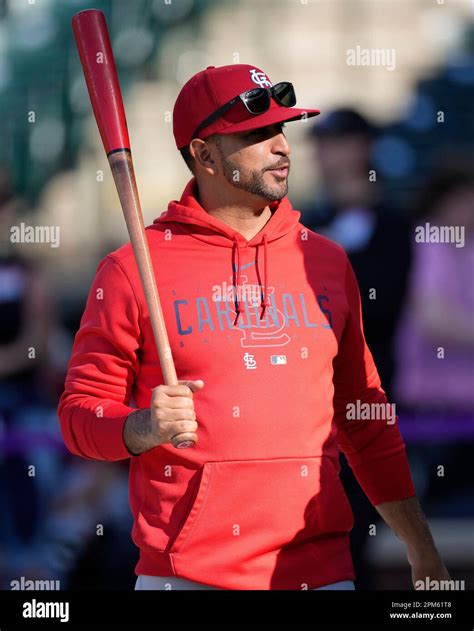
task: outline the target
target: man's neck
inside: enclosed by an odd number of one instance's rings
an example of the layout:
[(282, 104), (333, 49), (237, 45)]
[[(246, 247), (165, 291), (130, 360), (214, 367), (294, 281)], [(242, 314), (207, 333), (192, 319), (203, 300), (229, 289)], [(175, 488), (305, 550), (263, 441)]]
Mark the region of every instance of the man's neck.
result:
[(233, 203), (222, 201), (219, 202), (210, 198), (200, 191), (199, 196), (199, 202), (208, 214), (222, 221), (243, 235), (246, 240), (249, 241), (262, 230), (271, 217), (272, 213), (268, 205), (261, 208), (256, 208), (240, 203)]
[(215, 217), (222, 221), (237, 231), (244, 236), (246, 240), (250, 241), (253, 237), (261, 231), (271, 217), (272, 213), (268, 206), (258, 211), (252, 209), (233, 206), (224, 206), (226, 207), (215, 208), (207, 211), (210, 215)]

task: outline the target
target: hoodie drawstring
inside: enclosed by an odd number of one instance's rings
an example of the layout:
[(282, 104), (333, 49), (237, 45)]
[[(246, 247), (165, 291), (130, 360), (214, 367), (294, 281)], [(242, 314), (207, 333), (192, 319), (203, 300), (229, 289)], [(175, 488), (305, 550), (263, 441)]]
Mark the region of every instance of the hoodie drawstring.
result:
[(268, 235), (264, 234), (262, 240), (264, 248), (264, 282), (262, 300), (262, 312), (260, 318), (261, 319), (264, 317), (266, 309), (269, 305), (267, 297), (267, 280), (268, 282), (267, 275), (268, 266), (267, 253), (267, 236)]
[[(234, 323), (234, 326), (237, 322), (239, 315), (242, 311), (239, 298), (239, 292), (241, 291), (240, 280), (240, 274), (241, 270), (240, 261), (240, 248), (238, 236), (235, 233), (232, 238), (236, 246), (236, 259), (235, 282), (236, 294), (235, 298), (236, 316)], [(264, 281), (263, 290), (261, 296), (261, 300), (262, 312), (259, 319), (263, 319), (266, 309), (269, 305), (267, 296), (268, 278), (268, 274), (267, 239), (267, 235), (263, 233), (262, 240), (259, 245), (263, 244), (264, 248), (264, 268), (263, 273)]]
[(235, 281), (236, 294), (235, 298), (236, 316), (234, 323), (236, 325), (241, 310), (239, 298), (240, 276), (240, 247), (238, 237), (234, 233), (233, 238), (236, 247), (236, 251), (237, 255)]

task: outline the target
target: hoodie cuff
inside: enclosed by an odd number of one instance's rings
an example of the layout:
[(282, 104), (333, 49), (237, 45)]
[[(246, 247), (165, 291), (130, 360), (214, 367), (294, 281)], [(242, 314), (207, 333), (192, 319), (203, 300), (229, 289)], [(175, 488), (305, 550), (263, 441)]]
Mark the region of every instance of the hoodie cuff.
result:
[(384, 458), (361, 463), (351, 467), (360, 485), (371, 502), (375, 506), (384, 502), (399, 501), (416, 495), (407, 457), (405, 450), (399, 452)]
[(104, 460), (115, 461), (129, 458), (133, 456), (128, 450), (123, 438), (123, 429), (128, 416), (135, 408), (130, 407), (125, 404), (116, 402), (109, 405), (104, 409), (103, 417), (96, 419), (92, 426), (93, 428), (93, 439), (98, 451)]

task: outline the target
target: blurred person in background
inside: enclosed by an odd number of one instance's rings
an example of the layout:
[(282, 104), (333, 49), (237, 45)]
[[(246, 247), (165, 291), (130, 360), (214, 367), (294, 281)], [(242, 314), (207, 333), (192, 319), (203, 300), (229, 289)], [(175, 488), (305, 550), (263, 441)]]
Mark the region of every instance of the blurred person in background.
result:
[[(414, 259), (407, 302), (397, 335), (397, 374), (395, 385), (397, 402), (412, 410), (425, 413), (472, 414), (474, 407), (474, 327), (473, 323), (474, 305), (474, 170), (471, 163), (446, 167), (433, 173), (421, 196), (417, 212), (417, 222), (412, 239)], [(415, 232), (426, 231), (427, 224), (431, 227), (451, 227), (463, 229), (463, 238), (456, 242), (417, 241)]]
[(312, 229), (338, 243), (344, 248), (354, 269), (360, 288), (365, 336), (377, 366), (384, 389), (390, 398), (394, 364), (392, 346), (393, 338), (406, 290), (407, 278), (410, 265), (409, 224), (403, 213), (388, 202), (384, 197), (383, 185), (379, 184), (372, 162), (373, 141), (376, 133), (375, 127), (369, 120), (353, 109), (342, 108), (333, 110), (311, 129), (317, 160), (317, 167), (321, 182), (315, 202), (306, 212), (307, 221)]
[[(410, 263), (409, 224), (399, 209), (393, 208), (384, 197), (383, 187), (378, 181), (372, 162), (373, 141), (377, 133), (374, 125), (357, 111), (349, 108), (339, 108), (332, 111), (311, 129), (320, 177), (320, 185), (314, 204), (304, 213), (311, 228), (341, 245), (348, 254), (360, 287), (365, 337), (379, 371), (383, 388), (390, 398), (394, 366), (392, 345), (395, 331), (405, 294)], [(359, 590), (374, 588), (366, 560), (369, 526), (378, 521), (379, 517), (358, 484), (344, 456), (341, 456), (342, 465), (341, 478), (348, 494), (356, 519), (351, 535), (351, 546)]]
[(39, 387), (40, 380), (48, 360), (48, 343), (53, 321), (53, 304), (45, 276), (35, 264), (16, 252), (9, 237), (11, 227), (15, 224), (18, 201), (15, 197), (10, 185), (9, 176), (5, 168), (0, 168), (0, 226), (2, 237), (0, 244), (0, 316), (2, 324), (0, 331), (0, 375), (1, 401), (5, 400), (2, 394), (7, 393), (10, 400), (13, 394), (18, 395), (23, 403), (32, 397), (44, 399), (45, 395), (44, 389)]
[(3, 166), (0, 170), (0, 227), (2, 238), (0, 242), (0, 369), (0, 436), (3, 440), (3, 447), (0, 451), (0, 500), (2, 508), (0, 512), (0, 567), (7, 563), (6, 554), (13, 555), (31, 539), (36, 521), (37, 506), (32, 481), (24, 473), (28, 464), (23, 451), (13, 438), (20, 427), (29, 424), (28, 412), (48, 405), (47, 388), (42, 376), (46, 370), (48, 344), (53, 318), (53, 308), (45, 277), (37, 266), (16, 252), (10, 238), (10, 229), (17, 219), (17, 214), (20, 203), (11, 186), (9, 173)]
[[(7, 169), (0, 168), (0, 321), (0, 588), (8, 589), (23, 576), (26, 580), (45, 579), (59, 580), (62, 589), (68, 586), (96, 586), (91, 576), (103, 586), (105, 578), (100, 572), (113, 570), (106, 580), (109, 587), (129, 587), (131, 570), (126, 563), (132, 552), (129, 536), (131, 515), (128, 509), (128, 471), (120, 466), (102, 469), (96, 463), (76, 462), (65, 450), (57, 428), (56, 404), (67, 361), (60, 361), (70, 353), (70, 342), (61, 326), (46, 275), (38, 264), (28, 260), (16, 250), (9, 237), (11, 227), (19, 223), (20, 200), (15, 196)], [(103, 525), (104, 533), (99, 547), (93, 545), (98, 524)], [(33, 465), (35, 469), (33, 476), (28, 472)]]
[[(394, 382), (395, 397), (403, 413), (414, 428), (419, 427), (427, 438), (410, 447), (410, 458), (416, 472), (417, 488), (430, 517), (463, 521), (474, 517), (474, 498), (471, 477), (465, 473), (470, 470), (472, 455), (472, 431), (474, 404), (474, 178), (473, 161), (444, 154), (443, 161), (447, 166), (435, 168), (419, 195), (412, 238), (413, 263), (407, 300), (396, 336), (397, 373)], [(438, 229), (447, 229), (455, 239), (448, 242), (436, 242)], [(461, 558), (467, 559), (471, 556), (467, 549)], [(444, 468), (442, 478), (438, 471), (440, 465)], [(466, 574), (467, 586), (473, 576)]]

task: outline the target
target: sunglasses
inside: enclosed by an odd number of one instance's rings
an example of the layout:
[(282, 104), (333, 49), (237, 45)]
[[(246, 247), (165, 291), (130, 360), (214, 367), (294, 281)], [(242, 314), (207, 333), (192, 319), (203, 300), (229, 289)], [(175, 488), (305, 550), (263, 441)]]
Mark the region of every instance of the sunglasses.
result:
[(293, 85), (289, 82), (281, 82), (269, 88), (267, 87), (255, 88), (244, 92), (235, 97), (223, 105), (198, 125), (192, 137), (196, 138), (201, 131), (220, 118), (223, 114), (229, 110), (240, 100), (244, 105), (249, 113), (253, 115), (258, 115), (267, 111), (270, 107), (272, 98), (280, 105), (284, 107), (293, 107), (296, 103), (296, 97)]

